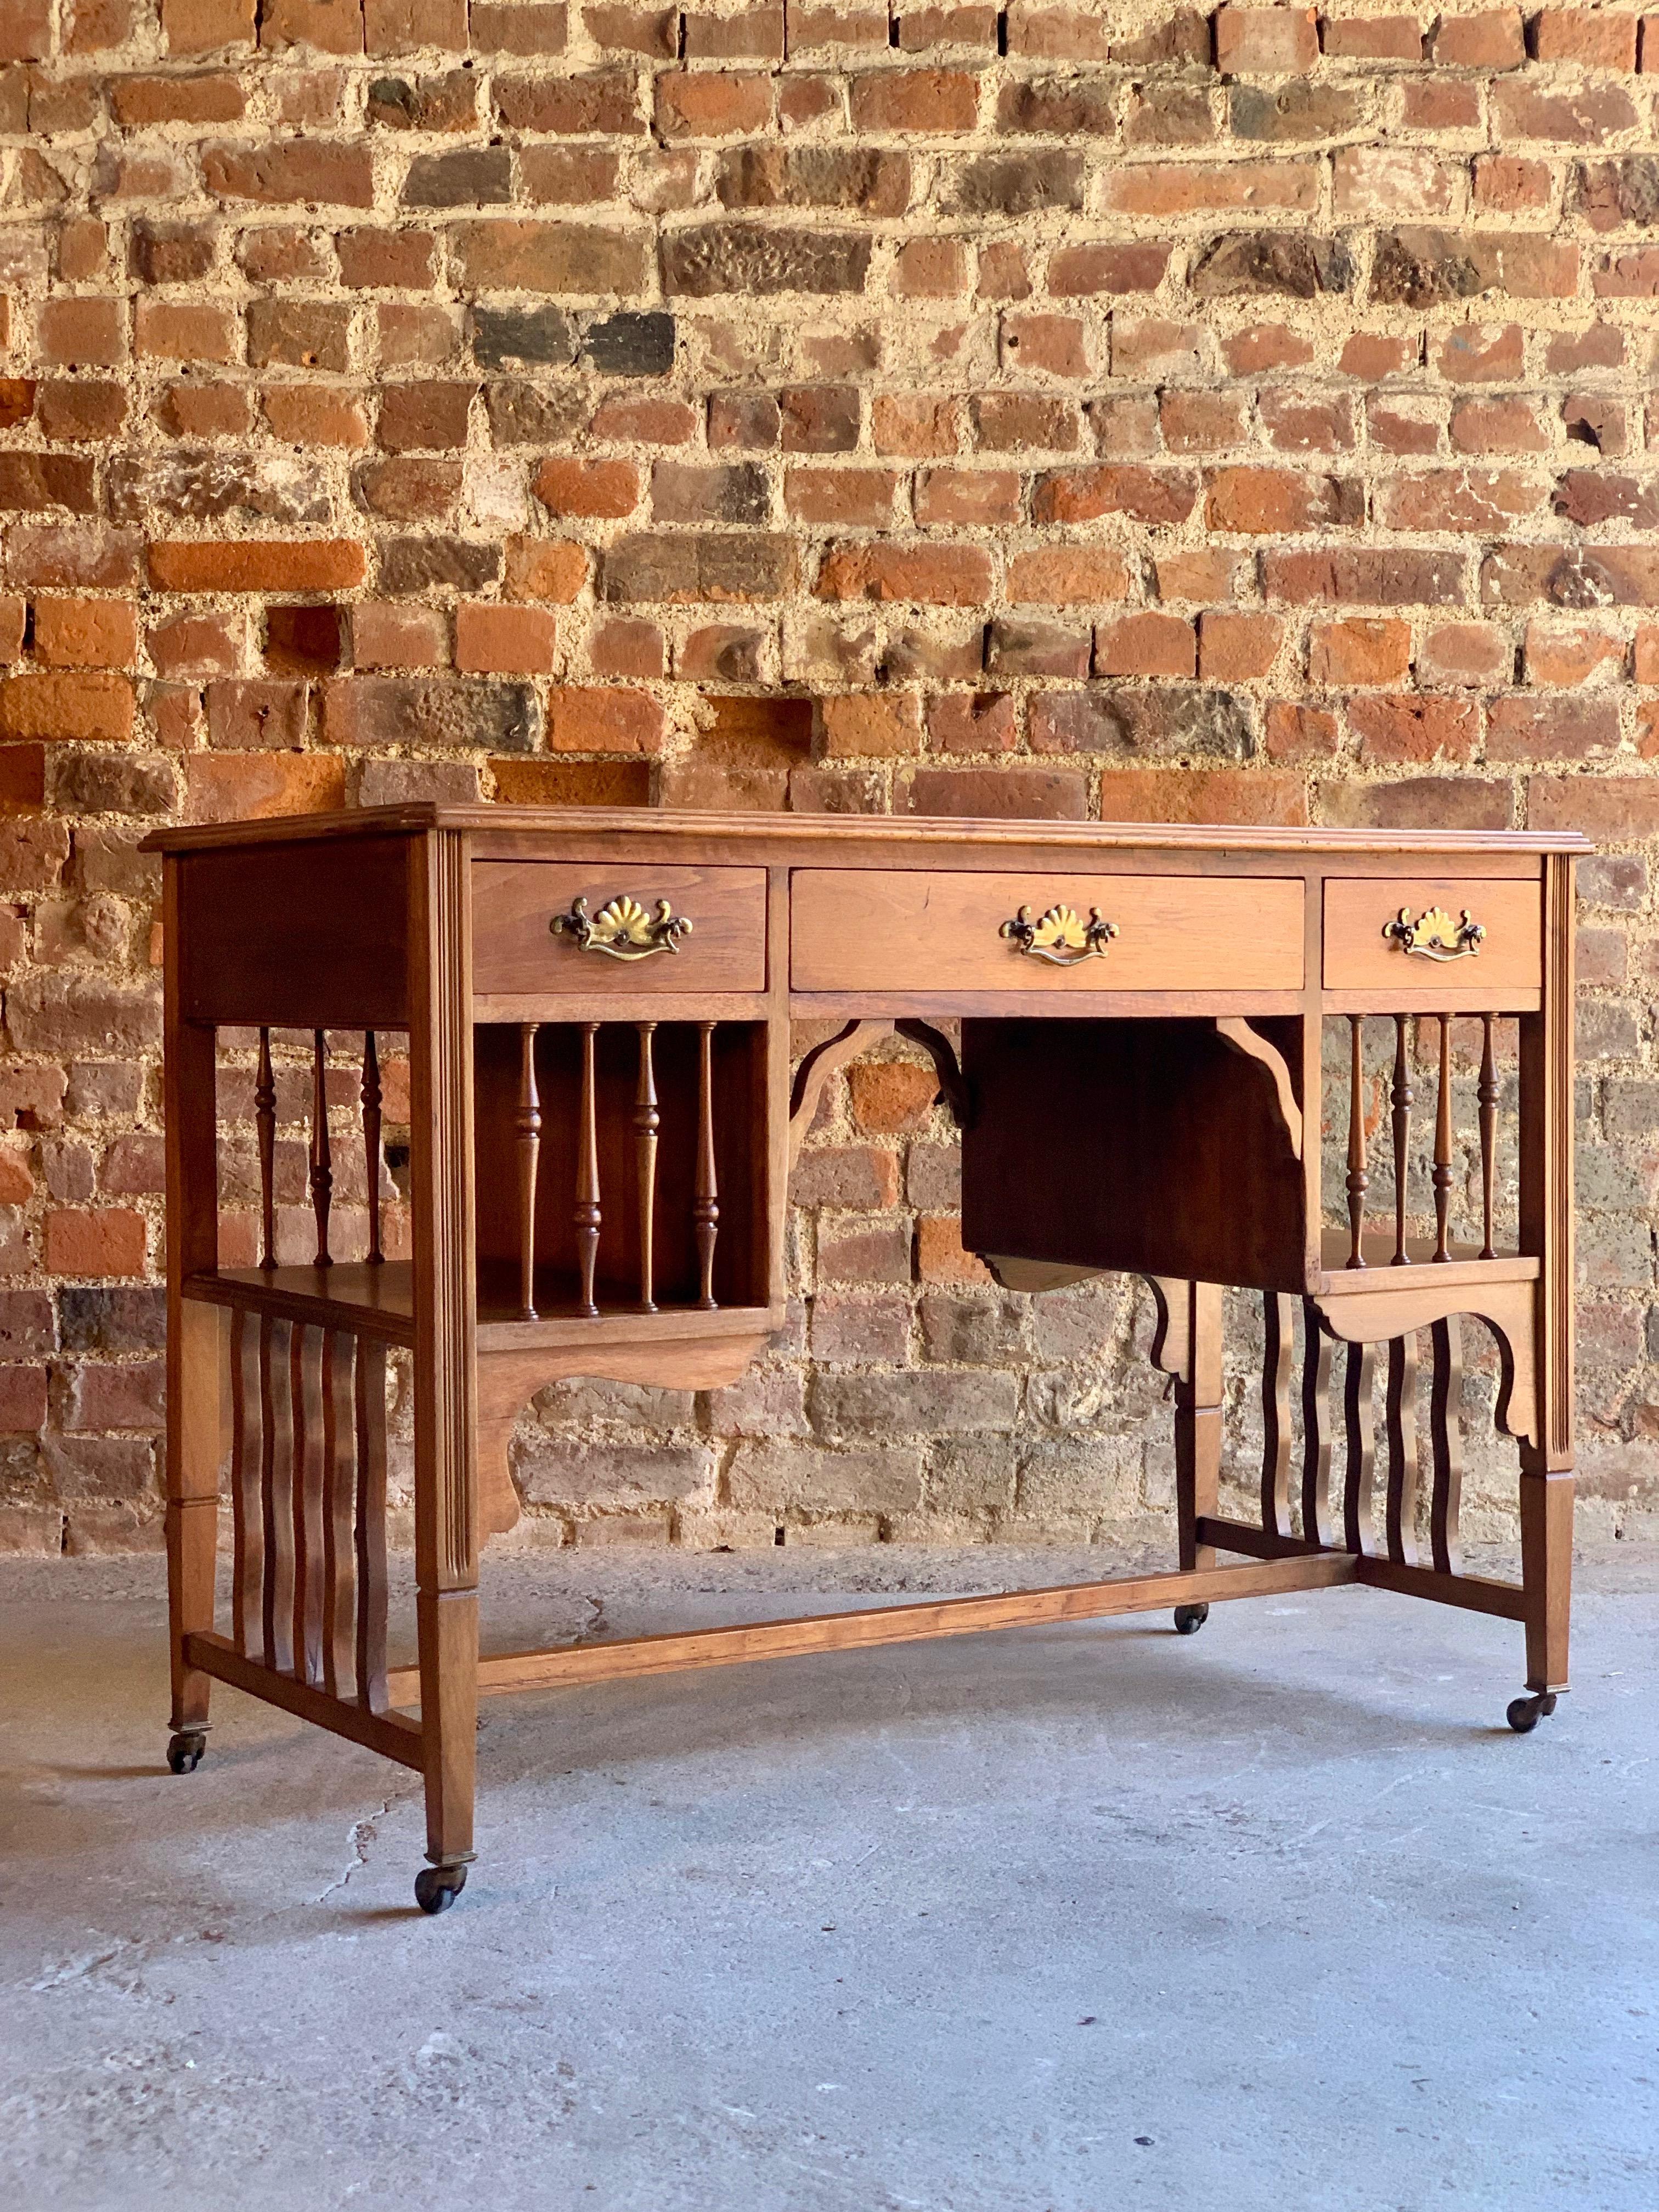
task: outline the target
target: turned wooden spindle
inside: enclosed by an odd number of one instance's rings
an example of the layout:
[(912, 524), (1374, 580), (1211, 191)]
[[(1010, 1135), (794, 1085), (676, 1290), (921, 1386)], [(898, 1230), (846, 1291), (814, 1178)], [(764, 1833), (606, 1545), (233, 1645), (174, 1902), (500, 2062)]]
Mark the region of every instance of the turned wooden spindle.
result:
[(652, 1040), (657, 1024), (651, 1022), (636, 1024), (639, 1042), (638, 1081), (633, 1120), (635, 1138), (638, 1200), (640, 1310), (649, 1313), (657, 1311), (653, 1298), (654, 1200), (658, 1139), (660, 1120), (654, 1085)]
[(719, 1209), (713, 1111), (712, 1044), (714, 1024), (700, 1024), (699, 1077), (696, 1169), (692, 1216), (699, 1267), (699, 1308), (706, 1311), (717, 1309), (713, 1291), (714, 1252), (718, 1235)]
[(325, 1034), (320, 1029), (313, 1031), (313, 1108), (309, 1164), (309, 1188), (317, 1229), (316, 1267), (320, 1270), (332, 1265), (329, 1245), (329, 1225), (332, 1187), (331, 1154), (328, 1121)]
[(1480, 1255), (1483, 1260), (1494, 1258), (1495, 1150), (1498, 1089), (1494, 1055), (1493, 1015), (1488, 1012), (1482, 1015), (1483, 1030), (1482, 1054), (1477, 1095), (1481, 1164), (1483, 1240)]
[(520, 1081), (516, 1127), (519, 1176), (520, 1224), (520, 1318), (528, 1322), (538, 1318), (534, 1300), (536, 1195), (542, 1121), (534, 1060), (537, 1024), (520, 1024)]
[(276, 1119), (276, 1088), (270, 1054), (269, 1028), (261, 1027), (254, 1093), (256, 1131), (260, 1170), (262, 1220), (262, 1254), (259, 1264), (262, 1271), (276, 1268), (274, 1156)]
[(1348, 1134), (1346, 1187), (1351, 1244), (1347, 1264), (1350, 1268), (1364, 1268), (1366, 1263), (1362, 1251), (1366, 1192), (1369, 1183), (1364, 1109), (1363, 1043), (1363, 1017), (1351, 1014), (1350, 1112)]
[(374, 1031), (365, 1032), (365, 1048), (360, 1095), (362, 1108), (368, 1212), (368, 1264), (377, 1265), (384, 1263), (380, 1212), (382, 1092)]
[(599, 1311), (594, 1299), (595, 1273), (601, 1226), (601, 1214), (597, 1138), (595, 1054), (598, 1024), (582, 1024), (582, 1066), (578, 1140), (577, 1190), (574, 1217), (580, 1281), (580, 1311), (592, 1318)]
[(1411, 1109), (1414, 1102), (1407, 1046), (1407, 1016), (1395, 1015), (1395, 1049), (1391, 1091), (1391, 1110), (1395, 1218), (1395, 1245), (1391, 1265), (1407, 1265), (1407, 1166)]
[(1437, 1235), (1434, 1261), (1443, 1262), (1449, 1261), (1449, 1206), (1453, 1180), (1450, 1043), (1450, 1017), (1443, 1012), (1439, 1017), (1439, 1055), (1434, 1161), (1432, 1176)]

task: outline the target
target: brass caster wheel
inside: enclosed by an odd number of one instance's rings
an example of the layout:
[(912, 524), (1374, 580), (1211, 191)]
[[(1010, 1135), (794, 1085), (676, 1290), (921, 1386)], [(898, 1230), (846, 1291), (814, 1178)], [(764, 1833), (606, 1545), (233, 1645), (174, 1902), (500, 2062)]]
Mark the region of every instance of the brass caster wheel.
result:
[(1535, 1728), (1540, 1718), (1550, 1716), (1556, 1710), (1557, 1696), (1553, 1692), (1540, 1692), (1515, 1699), (1508, 1705), (1506, 1716), (1509, 1726), (1518, 1734), (1529, 1733)]
[(1209, 1608), (1208, 1604), (1182, 1605), (1175, 1608), (1173, 1616), (1175, 1630), (1182, 1636), (1189, 1636), (1196, 1633), (1208, 1619)]
[(466, 1877), (465, 1864), (423, 1867), (416, 1877), (415, 1890), (416, 1900), (421, 1910), (428, 1915), (436, 1915), (447, 1910), (463, 1891)]
[(207, 1739), (204, 1732), (191, 1730), (174, 1734), (169, 1741), (167, 1756), (169, 1768), (175, 1776), (194, 1772), (205, 1753)]

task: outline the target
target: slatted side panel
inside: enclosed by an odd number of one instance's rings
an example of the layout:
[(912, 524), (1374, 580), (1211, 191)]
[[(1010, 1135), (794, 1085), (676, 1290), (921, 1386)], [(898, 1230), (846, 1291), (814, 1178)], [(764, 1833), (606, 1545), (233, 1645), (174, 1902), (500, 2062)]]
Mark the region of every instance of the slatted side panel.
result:
[[(1263, 1440), (1260, 1488), (1261, 1529), (1269, 1538), (1290, 1535), (1407, 1565), (1419, 1564), (1419, 1438), (1431, 1475), (1427, 1513), (1430, 1563), (1442, 1573), (1460, 1571), (1459, 1523), (1463, 1460), (1462, 1322), (1457, 1316), (1379, 1344), (1339, 1344), (1311, 1302), (1302, 1301), (1299, 1328), (1295, 1322), (1296, 1301), (1270, 1292), (1264, 1297)], [(1296, 1516), (1291, 1514), (1291, 1469), (1299, 1459), (1301, 1474)], [(1379, 1375), (1382, 1418), (1382, 1466), (1378, 1468), (1376, 1426)], [(1426, 1420), (1421, 1342), (1429, 1341)]]
[(341, 1331), (237, 1312), (231, 1335), (232, 1638), (242, 1654), (283, 1674), (378, 1713), (386, 1709), (386, 1351), (382, 1344)]

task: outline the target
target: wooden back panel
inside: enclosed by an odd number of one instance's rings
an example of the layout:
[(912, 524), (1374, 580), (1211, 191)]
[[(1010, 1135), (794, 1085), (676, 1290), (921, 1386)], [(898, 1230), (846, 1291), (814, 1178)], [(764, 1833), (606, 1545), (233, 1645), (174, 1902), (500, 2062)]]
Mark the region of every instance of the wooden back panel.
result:
[(963, 1241), (969, 1250), (1292, 1292), (1305, 1287), (1304, 1173), (1290, 1145), (1268, 1069), (1231, 1049), (1209, 1020), (1109, 1020), (1077, 1023), (965, 1020), (961, 1055), (975, 1109), (963, 1139)]

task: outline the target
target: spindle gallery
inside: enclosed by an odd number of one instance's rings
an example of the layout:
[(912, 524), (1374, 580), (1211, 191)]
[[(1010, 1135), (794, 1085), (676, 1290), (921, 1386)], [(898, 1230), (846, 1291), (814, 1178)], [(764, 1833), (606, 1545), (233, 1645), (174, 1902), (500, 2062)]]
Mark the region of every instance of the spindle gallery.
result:
[[(168, 1505), (175, 1771), (204, 1756), (213, 1680), (227, 1681), (417, 1771), (425, 1781), (428, 1856), (416, 1894), (428, 1912), (453, 1902), (472, 1859), (477, 1696), (1164, 1607), (1189, 1635), (1217, 1600), (1364, 1583), (1519, 1624), (1527, 1685), (1507, 1718), (1529, 1732), (1566, 1686), (1572, 1483), (1571, 1028), (1573, 835), (1179, 829), (416, 807), (165, 832), (170, 1345)], [(830, 1078), (891, 1035), (924, 1051), (962, 1139), (962, 1241), (1009, 1291), (1044, 1292), (1115, 1269), (1146, 1278), (1159, 1316), (1150, 1357), (1173, 1387), (1177, 1562), (1167, 1573), (562, 1647), (480, 1652), (479, 1547), (518, 1517), (510, 1444), (520, 1411), (550, 1380), (581, 1376), (707, 1390), (736, 1381), (784, 1322), (786, 1183)], [(1467, 1572), (1460, 1552), (1465, 1324), (1486, 1331), (1498, 1353), (1497, 1426), (1520, 1447), (1521, 1580)], [(1221, 1511), (1224, 1288), (1260, 1295), (1263, 1320), (1259, 1507), (1243, 1518)], [(394, 1346), (412, 1360), (417, 1664), (388, 1663), (386, 1360)], [(221, 1059), (253, 1033), (258, 1264), (222, 1252), (217, 1173)], [(309, 1041), (303, 1246), (279, 1192), (278, 1087)], [(365, 1191), (345, 1237), (337, 1217), (348, 1162), (337, 1064), (350, 1036)], [(409, 1058), (408, 1142), (395, 1182), (382, 1143), (387, 1037)], [(1498, 1171), (1500, 1068), (1513, 1067), (1519, 1110), (1513, 1206)], [(213, 1595), (224, 1432), (233, 1553), (228, 1619)], [(407, 1194), (410, 1257), (390, 1257), (382, 1208), (387, 1190)], [(1427, 1334), (1427, 1498), (1419, 1500), (1419, 1339)], [(1473, 1113), (1458, 1111), (1459, 1031), (1476, 1041)], [(1322, 1186), (1326, 1133), (1346, 1173), (1328, 1202)], [(791, 1021), (817, 1030), (792, 1072)], [(1374, 1432), (1381, 1364), (1383, 1473)]]

